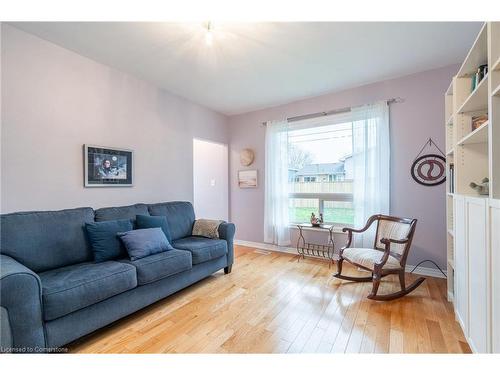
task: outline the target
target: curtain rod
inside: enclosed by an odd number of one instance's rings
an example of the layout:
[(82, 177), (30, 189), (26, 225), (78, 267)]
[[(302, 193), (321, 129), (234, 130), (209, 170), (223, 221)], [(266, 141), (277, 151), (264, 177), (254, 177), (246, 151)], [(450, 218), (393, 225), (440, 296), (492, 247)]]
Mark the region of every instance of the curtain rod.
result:
[[(291, 122), (320, 117), (349, 112), (351, 111), (351, 107), (346, 107), (344, 108), (321, 112), (314, 113), (303, 115), (298, 116), (290, 117), (286, 119), (288, 122)], [(399, 97), (395, 97), (397, 98), (391, 98), (386, 100), (387, 104), (398, 103), (404, 102), (404, 99)], [(267, 125), (267, 122), (263, 122), (262, 125), (265, 126)]]

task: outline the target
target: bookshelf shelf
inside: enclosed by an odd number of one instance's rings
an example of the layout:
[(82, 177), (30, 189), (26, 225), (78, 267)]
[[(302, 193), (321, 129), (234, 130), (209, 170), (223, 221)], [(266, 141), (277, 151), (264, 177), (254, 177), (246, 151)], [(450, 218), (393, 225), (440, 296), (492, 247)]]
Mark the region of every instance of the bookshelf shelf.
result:
[(460, 113), (466, 113), (475, 112), (486, 111), (488, 106), (488, 83), (489, 75), (487, 74), (481, 81), (476, 88), (467, 98), (457, 112)]
[(492, 90), (492, 96), (495, 96), (500, 97), (500, 84), (498, 84), (497, 87)]
[(496, 61), (492, 64), (492, 66), (491, 70), (494, 71), (500, 71), (500, 57), (498, 57)]
[(484, 143), (488, 142), (488, 121), (484, 122), (481, 126), (470, 133), (457, 142), (458, 145), (461, 146), (472, 144)]

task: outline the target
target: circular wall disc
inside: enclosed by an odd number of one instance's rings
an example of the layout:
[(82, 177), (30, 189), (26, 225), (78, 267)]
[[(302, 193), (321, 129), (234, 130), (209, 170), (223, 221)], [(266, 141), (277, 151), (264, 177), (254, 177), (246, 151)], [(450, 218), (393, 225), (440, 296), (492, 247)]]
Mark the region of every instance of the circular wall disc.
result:
[(425, 186), (435, 186), (443, 183), (446, 179), (446, 161), (443, 156), (435, 154), (427, 154), (419, 157), (414, 161), (411, 167), (411, 174), (413, 179), (418, 183)]

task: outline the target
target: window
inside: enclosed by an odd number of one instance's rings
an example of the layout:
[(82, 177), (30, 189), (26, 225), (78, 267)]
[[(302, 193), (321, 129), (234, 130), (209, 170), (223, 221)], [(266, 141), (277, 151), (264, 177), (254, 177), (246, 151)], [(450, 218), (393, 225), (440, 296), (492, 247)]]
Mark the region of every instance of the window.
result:
[(352, 153), (352, 122), (317, 126), (312, 126), (288, 131), (288, 143), (289, 169), (295, 171), (296, 177), (289, 182), (289, 223), (299, 223), (308, 222), (313, 211), (317, 217), (322, 212), (325, 223), (354, 224), (353, 198), (352, 161), (350, 160)]
[[(322, 213), (326, 222), (349, 226), (363, 226), (369, 216), (375, 213), (389, 213), (390, 192), (390, 151), (389, 110), (387, 100), (375, 103), (353, 107), (348, 110), (332, 111), (320, 117), (305, 115), (298, 119), (268, 121), (266, 127), (265, 160), (265, 172), (266, 186), (264, 198), (264, 242), (287, 247), (290, 243), (290, 223), (308, 222), (312, 211), (316, 214)], [(363, 236), (360, 243), (363, 247), (370, 246), (368, 236)], [(305, 181), (303, 177), (316, 177), (315, 181)]]

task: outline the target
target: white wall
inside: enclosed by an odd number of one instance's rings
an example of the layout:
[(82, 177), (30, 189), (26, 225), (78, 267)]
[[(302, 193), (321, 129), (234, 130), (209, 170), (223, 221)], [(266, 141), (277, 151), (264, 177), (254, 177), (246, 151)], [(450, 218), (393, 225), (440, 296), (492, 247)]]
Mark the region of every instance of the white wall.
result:
[[(228, 143), (227, 117), (161, 90), (148, 83), (72, 52), (8, 25), (2, 24), (2, 64), (1, 167), (1, 211), (40, 210), (85, 206), (97, 207), (130, 204), (138, 202), (152, 202), (193, 199), (193, 138), (197, 137)], [(135, 165), (134, 188), (83, 188), (83, 156), (82, 147), (84, 143), (133, 149)]]
[(228, 220), (228, 149), (227, 144), (217, 143), (199, 139), (193, 139), (193, 170), (194, 192), (194, 207), (197, 218), (215, 219)]

